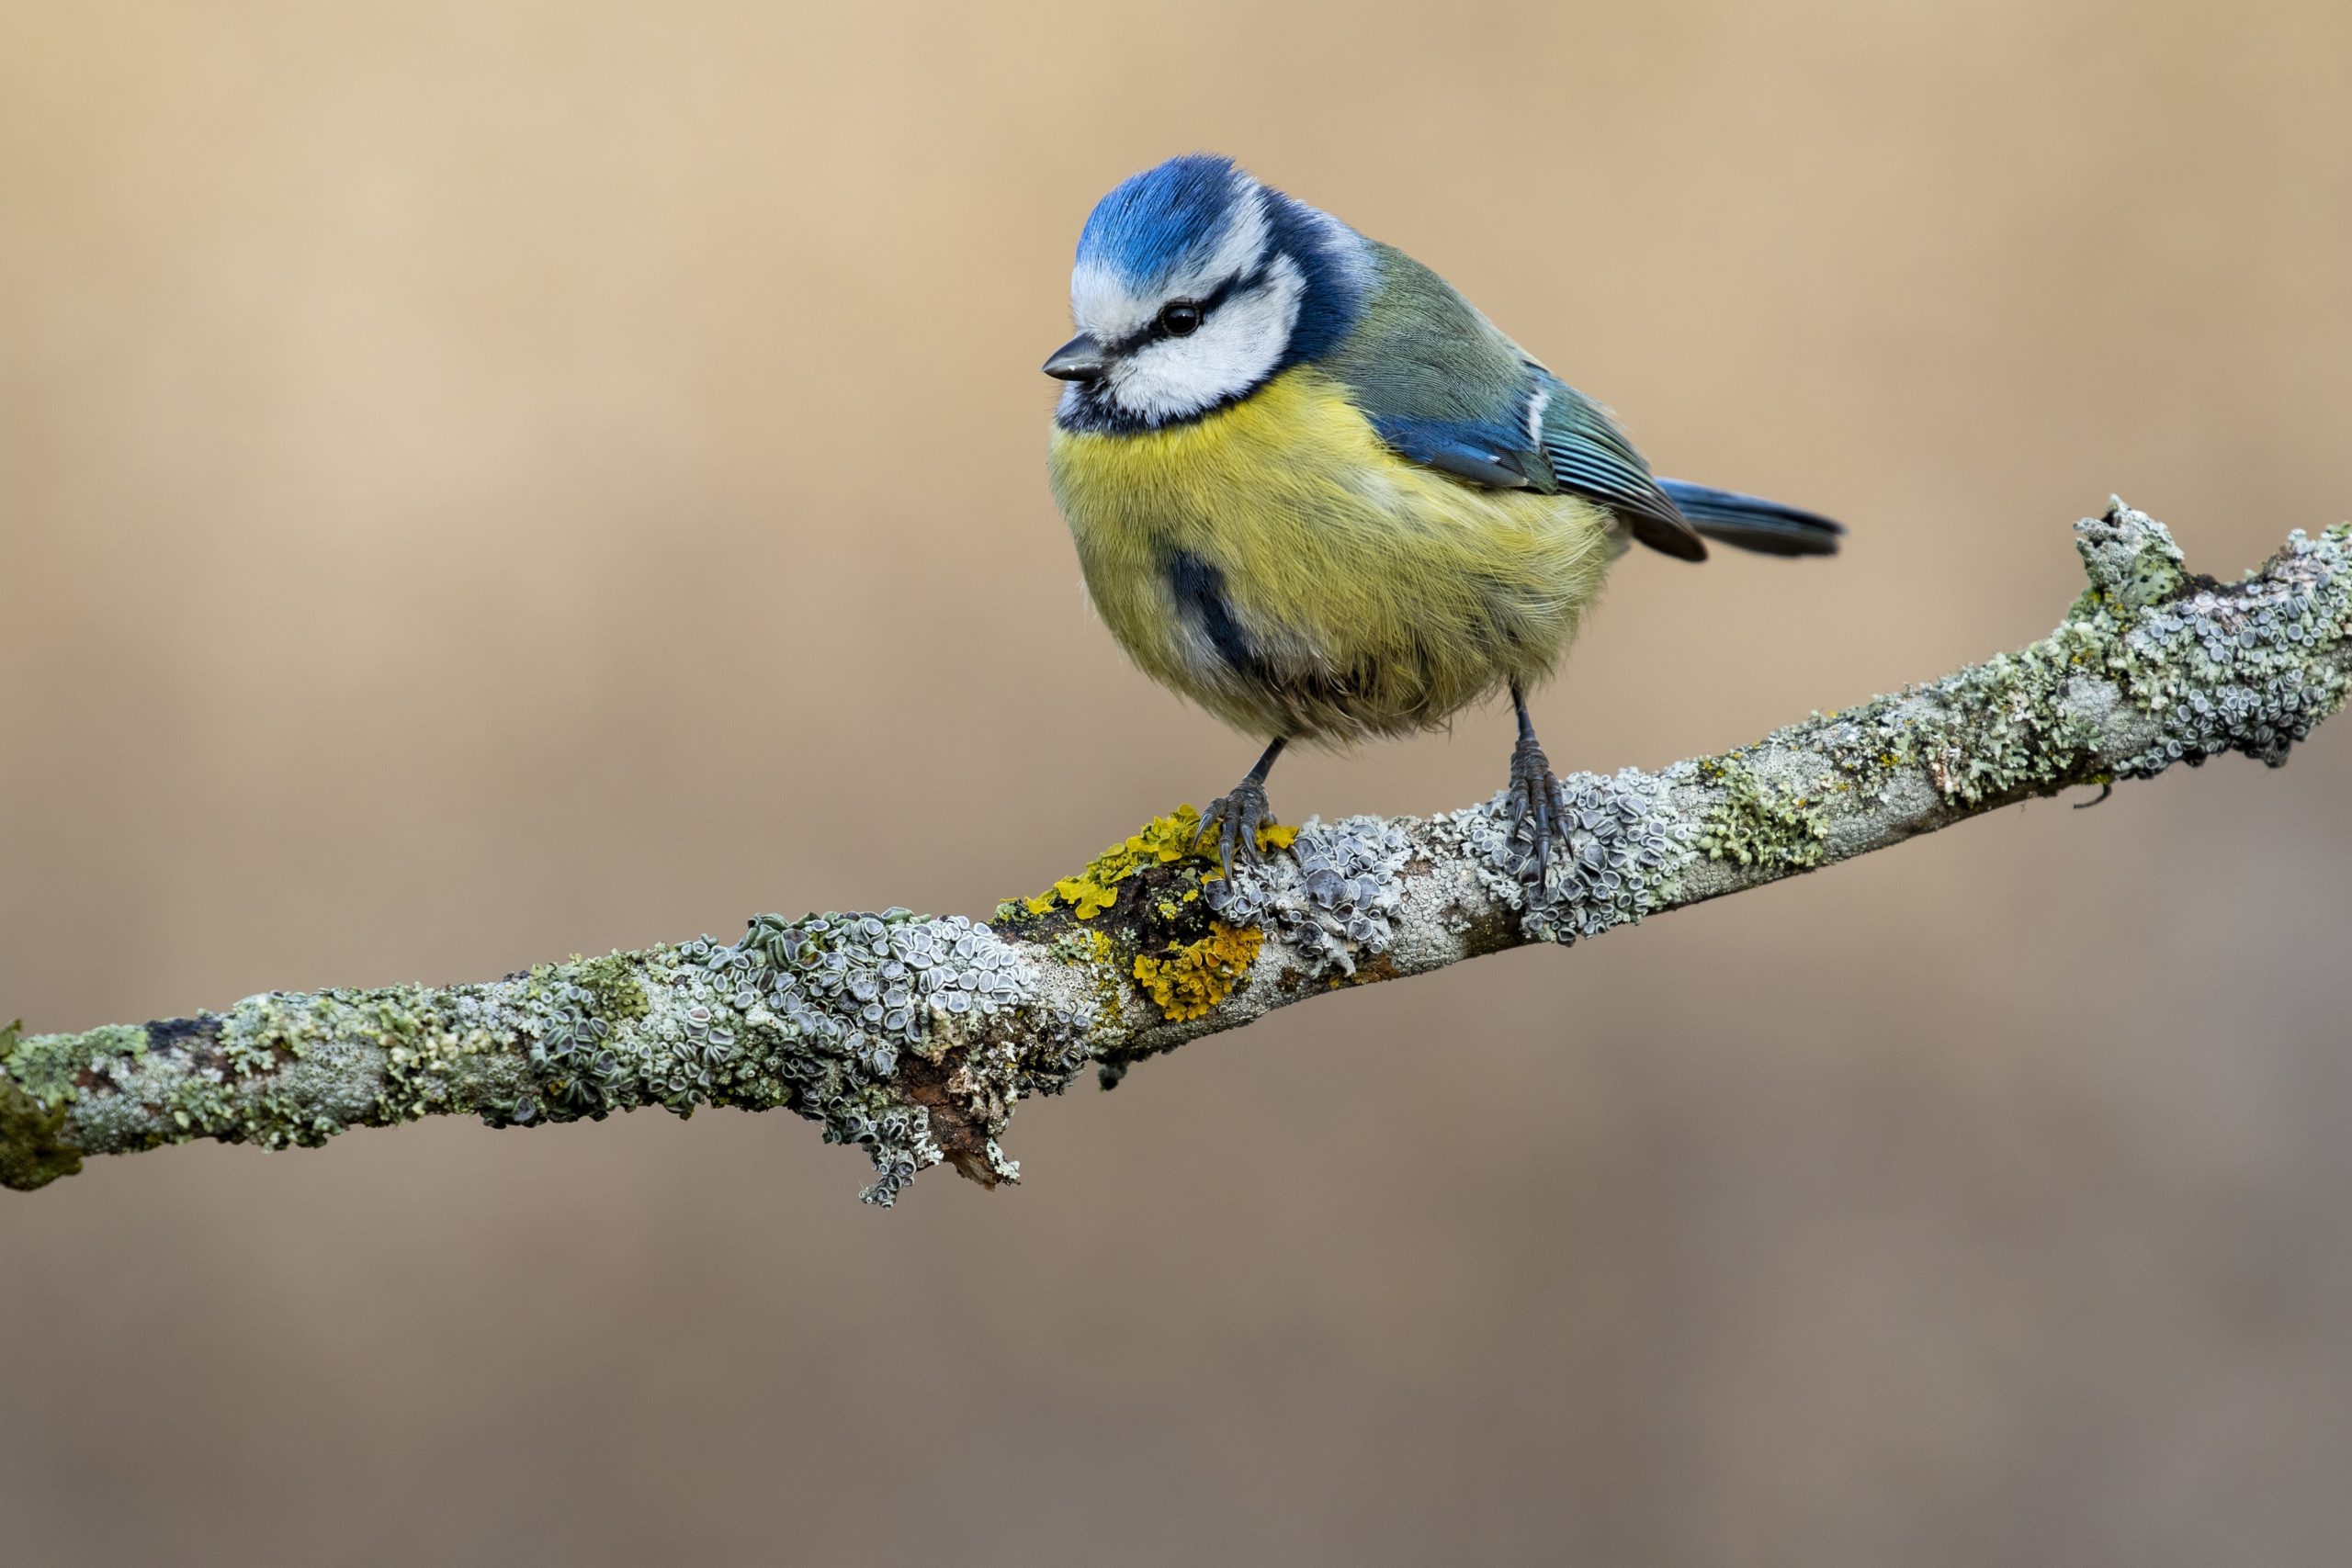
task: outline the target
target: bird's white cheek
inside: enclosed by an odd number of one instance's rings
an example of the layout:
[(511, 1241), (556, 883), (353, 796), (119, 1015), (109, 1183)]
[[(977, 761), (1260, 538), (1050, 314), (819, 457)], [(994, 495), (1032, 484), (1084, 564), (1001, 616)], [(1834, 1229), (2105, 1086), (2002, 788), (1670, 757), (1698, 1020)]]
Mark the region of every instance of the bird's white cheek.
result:
[(1113, 393), (1118, 401), (1136, 413), (1155, 419), (1184, 416), (1244, 392), (1264, 378), (1279, 359), (1283, 344), (1233, 331), (1216, 331), (1205, 327), (1191, 338), (1166, 341), (1128, 356), (1113, 372)]
[(1192, 336), (1166, 339), (1125, 356), (1110, 372), (1111, 394), (1123, 407), (1146, 419), (1159, 420), (1185, 417), (1250, 390), (1269, 377), (1286, 349), (1297, 313), (1300, 289), (1296, 272), (1283, 263), (1265, 284), (1220, 304)]

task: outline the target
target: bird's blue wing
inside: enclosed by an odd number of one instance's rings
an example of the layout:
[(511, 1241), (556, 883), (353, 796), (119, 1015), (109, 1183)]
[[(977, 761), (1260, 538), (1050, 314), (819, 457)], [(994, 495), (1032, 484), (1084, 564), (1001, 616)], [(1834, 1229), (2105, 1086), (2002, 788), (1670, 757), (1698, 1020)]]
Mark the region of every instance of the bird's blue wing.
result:
[(1400, 456), (1479, 485), (1501, 489), (1553, 489), (1547, 464), (1527, 440), (1524, 424), (1516, 429), (1500, 423), (1368, 412), (1368, 417), (1384, 441)]
[(1705, 545), (1602, 409), (1532, 361), (1436, 275), (1393, 248), (1372, 243), (1376, 282), (1362, 318), (1318, 367), (1339, 379), (1386, 444), (1401, 456), (1482, 487), (1582, 494), (1611, 509), (1640, 541), (1683, 558), (1704, 558)]
[(1613, 511), (1641, 542), (1682, 558), (1703, 559), (1705, 545), (1635, 450), (1597, 405), (1538, 367), (1527, 365), (1509, 418), (1449, 418), (1365, 411), (1379, 435), (1399, 455), (1480, 486), (1583, 494)]
[(1645, 462), (1600, 406), (1547, 372), (1537, 368), (1530, 396), (1529, 423), (1560, 487), (1598, 500), (1619, 515), (1637, 540), (1669, 555), (1694, 560), (1705, 558), (1705, 544), (1651, 473)]

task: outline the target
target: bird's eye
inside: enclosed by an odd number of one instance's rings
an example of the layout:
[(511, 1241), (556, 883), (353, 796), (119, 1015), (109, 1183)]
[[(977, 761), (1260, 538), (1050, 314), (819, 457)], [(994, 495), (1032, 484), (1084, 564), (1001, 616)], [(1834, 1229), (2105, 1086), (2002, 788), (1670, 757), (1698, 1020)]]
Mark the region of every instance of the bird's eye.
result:
[(1197, 330), (1203, 321), (1203, 310), (1198, 304), (1188, 300), (1176, 300), (1163, 307), (1157, 319), (1157, 324), (1161, 333), (1169, 336), (1188, 336)]

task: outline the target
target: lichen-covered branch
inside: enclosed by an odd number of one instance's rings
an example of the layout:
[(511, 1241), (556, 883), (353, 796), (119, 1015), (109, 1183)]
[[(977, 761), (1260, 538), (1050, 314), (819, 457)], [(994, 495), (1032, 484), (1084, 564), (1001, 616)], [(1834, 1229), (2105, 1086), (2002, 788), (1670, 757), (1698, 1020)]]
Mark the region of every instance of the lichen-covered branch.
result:
[(1641, 918), (1825, 865), (2025, 798), (2133, 778), (2236, 750), (2275, 764), (2343, 699), (2352, 660), (2352, 529), (2302, 536), (2235, 584), (2188, 576), (2164, 526), (2120, 503), (2076, 526), (2089, 585), (2049, 637), (1940, 680), (1791, 726), (1741, 750), (1665, 768), (1566, 779), (1569, 840), (1531, 899), (1496, 800), (1426, 819), (1363, 818), (1265, 830), (1266, 861), (1227, 880), (1196, 849), (1190, 808), (1159, 819), (1038, 897), (1002, 905), (990, 923), (888, 912), (754, 919), (744, 935), (555, 963), (484, 985), (263, 994), (218, 1013), (62, 1035), (0, 1031), (0, 1184), (28, 1190), (79, 1169), (82, 1158), (210, 1137), (277, 1147), (317, 1145), (342, 1130), (455, 1112), (516, 1128), (647, 1107), (792, 1109), (870, 1154), (879, 1174), (865, 1196), (888, 1205), (921, 1169), (944, 1161), (989, 1185), (1018, 1174), (998, 1142), (1019, 1100), (1062, 1090), (1090, 1064), (1111, 1084), (1133, 1061), (1327, 990), (1407, 976), (1525, 942), (1569, 942)]

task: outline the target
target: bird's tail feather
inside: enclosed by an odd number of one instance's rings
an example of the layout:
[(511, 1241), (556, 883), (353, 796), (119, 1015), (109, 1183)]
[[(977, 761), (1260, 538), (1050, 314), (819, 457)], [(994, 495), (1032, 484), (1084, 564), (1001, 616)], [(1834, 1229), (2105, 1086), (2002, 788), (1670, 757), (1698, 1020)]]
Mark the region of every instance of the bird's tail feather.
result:
[(1837, 552), (1845, 528), (1835, 521), (1804, 510), (1763, 499), (1667, 478), (1657, 484), (1700, 535), (1742, 549), (1783, 556), (1831, 555)]

